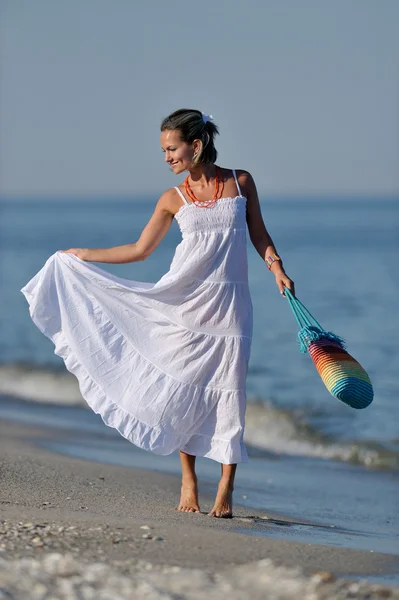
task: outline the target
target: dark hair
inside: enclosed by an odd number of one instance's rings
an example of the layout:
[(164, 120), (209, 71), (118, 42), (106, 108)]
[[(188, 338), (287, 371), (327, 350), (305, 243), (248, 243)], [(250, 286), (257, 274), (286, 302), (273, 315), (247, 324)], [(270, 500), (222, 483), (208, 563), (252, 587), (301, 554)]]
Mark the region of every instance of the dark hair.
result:
[(190, 145), (195, 139), (199, 139), (201, 143), (201, 149), (193, 162), (193, 165), (200, 164), (212, 164), (216, 162), (218, 153), (214, 145), (214, 136), (219, 133), (218, 127), (211, 121), (204, 122), (201, 111), (193, 109), (179, 109), (172, 113), (161, 122), (161, 131), (170, 130), (179, 130), (182, 140)]

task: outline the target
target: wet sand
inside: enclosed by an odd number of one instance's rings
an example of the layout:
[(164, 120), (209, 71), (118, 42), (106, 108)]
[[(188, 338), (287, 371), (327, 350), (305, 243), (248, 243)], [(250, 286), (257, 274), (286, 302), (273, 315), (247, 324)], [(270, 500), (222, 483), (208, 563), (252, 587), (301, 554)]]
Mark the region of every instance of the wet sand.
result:
[(267, 536), (268, 528), (293, 520), (283, 515), (251, 511), (235, 503), (233, 519), (216, 519), (206, 515), (213, 504), (213, 497), (200, 492), (201, 514), (176, 511), (180, 488), (180, 477), (159, 472), (98, 463), (64, 456), (37, 447), (35, 442), (57, 436), (58, 431), (4, 421), (0, 424), (1, 484), (0, 503), (1, 513), (0, 556), (8, 560), (32, 557), (41, 559), (49, 553), (69, 554), (81, 563), (101, 562), (110, 565), (123, 564), (125, 571), (143, 560), (156, 567), (174, 566), (186, 569), (202, 569), (209, 573), (217, 573), (226, 569), (269, 558), (275, 566), (300, 567), (305, 577), (322, 572), (324, 578), (339, 577), (376, 576), (387, 580), (399, 572), (399, 556), (277, 539)]

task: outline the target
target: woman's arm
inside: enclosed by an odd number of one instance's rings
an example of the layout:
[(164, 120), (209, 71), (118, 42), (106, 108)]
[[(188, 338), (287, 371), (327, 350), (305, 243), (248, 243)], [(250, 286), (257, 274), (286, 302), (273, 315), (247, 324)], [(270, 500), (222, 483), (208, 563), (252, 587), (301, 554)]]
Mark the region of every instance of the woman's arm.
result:
[(165, 192), (159, 199), (157, 203), (154, 211), (149, 221), (143, 230), (137, 242), (109, 248), (72, 248), (68, 250), (63, 250), (60, 252), (72, 253), (84, 261), (108, 263), (125, 263), (143, 261), (153, 252), (166, 234), (170, 227), (174, 216), (173, 208), (175, 197), (175, 191), (170, 189)]
[[(266, 263), (266, 258), (274, 254), (278, 254), (272, 239), (267, 230), (262, 215), (258, 195), (255, 183), (250, 173), (243, 170), (237, 171), (237, 173), (240, 185), (245, 192), (247, 200), (247, 222), (250, 238), (252, 243), (259, 254)], [(295, 296), (295, 288), (294, 283), (286, 274), (281, 260), (272, 263), (271, 270), (276, 278), (276, 283), (282, 295), (286, 286)]]

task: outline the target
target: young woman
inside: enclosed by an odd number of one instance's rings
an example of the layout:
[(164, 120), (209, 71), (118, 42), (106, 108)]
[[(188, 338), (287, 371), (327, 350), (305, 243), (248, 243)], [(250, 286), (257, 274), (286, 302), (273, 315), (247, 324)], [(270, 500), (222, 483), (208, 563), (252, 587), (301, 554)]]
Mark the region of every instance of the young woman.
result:
[[(55, 253), (41, 270), (22, 290), (31, 306), (31, 317), (37, 325), (56, 345), (55, 353), (63, 358), (67, 368), (78, 378), (82, 394), (91, 408), (135, 445), (158, 454), (168, 454), (179, 449), (182, 469), (182, 487), (178, 511), (200, 512), (195, 464), (196, 456), (207, 457), (221, 463), (221, 477), (214, 505), (208, 515), (216, 517), (231, 517), (234, 480), (237, 464), (249, 460), (243, 440), (246, 402), (246, 379), (252, 339), (252, 305), (248, 283), (246, 229), (254, 246), (274, 276), (281, 294), (287, 286), (294, 294), (294, 284), (287, 275), (263, 221), (255, 183), (249, 171), (225, 169), (216, 164), (217, 152), (213, 141), (218, 129), (212, 118), (197, 110), (180, 109), (162, 121), (160, 141), (165, 161), (176, 175), (189, 172), (181, 184), (162, 194), (148, 223), (135, 243), (104, 249), (72, 248)], [(89, 263), (125, 263), (145, 260), (155, 249), (170, 228), (173, 219), (177, 220), (183, 239), (176, 249), (169, 271), (156, 284), (123, 279)]]

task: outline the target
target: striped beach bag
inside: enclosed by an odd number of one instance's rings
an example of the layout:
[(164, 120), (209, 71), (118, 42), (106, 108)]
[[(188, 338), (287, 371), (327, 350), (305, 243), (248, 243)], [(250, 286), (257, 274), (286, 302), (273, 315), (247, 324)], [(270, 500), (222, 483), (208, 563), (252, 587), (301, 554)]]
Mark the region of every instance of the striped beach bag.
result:
[(320, 376), (328, 391), (335, 397), (355, 409), (362, 409), (368, 406), (373, 400), (373, 388), (369, 376), (363, 368), (346, 350), (344, 340), (331, 332), (325, 331), (300, 301), (291, 293), (289, 289), (285, 287), (285, 295), (290, 305), (300, 329), (298, 333), (298, 342), (302, 353), (308, 352)]

